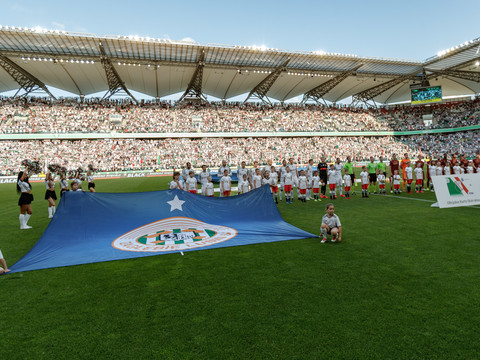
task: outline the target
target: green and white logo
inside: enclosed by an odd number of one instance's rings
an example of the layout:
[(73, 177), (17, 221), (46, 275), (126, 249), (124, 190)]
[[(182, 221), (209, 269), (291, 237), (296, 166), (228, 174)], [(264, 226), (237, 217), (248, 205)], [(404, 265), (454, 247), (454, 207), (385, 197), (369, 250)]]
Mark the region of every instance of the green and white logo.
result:
[(464, 179), (457, 176), (454, 177), (448, 177), (446, 178), (447, 186), (449, 193), (450, 196), (473, 195), (474, 194), (470, 191), (468, 186), (464, 183)]
[(147, 252), (160, 252), (185, 250), (212, 245), (218, 243), (234, 238), (238, 234), (235, 229), (223, 226), (208, 224), (195, 219), (184, 217), (173, 217), (150, 223), (130, 231), (114, 240), (111, 245), (117, 249), (126, 251)]

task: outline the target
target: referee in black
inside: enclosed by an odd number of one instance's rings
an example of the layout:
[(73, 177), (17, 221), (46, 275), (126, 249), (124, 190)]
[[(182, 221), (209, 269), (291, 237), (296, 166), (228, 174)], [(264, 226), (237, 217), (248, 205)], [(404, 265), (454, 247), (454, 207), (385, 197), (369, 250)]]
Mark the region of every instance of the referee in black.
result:
[(326, 197), (325, 193), (326, 195), (327, 177), (328, 165), (326, 162), (325, 156), (322, 155), (321, 160), (317, 166), (319, 174), (320, 179), (322, 184), (321, 187), (321, 197), (327, 198)]

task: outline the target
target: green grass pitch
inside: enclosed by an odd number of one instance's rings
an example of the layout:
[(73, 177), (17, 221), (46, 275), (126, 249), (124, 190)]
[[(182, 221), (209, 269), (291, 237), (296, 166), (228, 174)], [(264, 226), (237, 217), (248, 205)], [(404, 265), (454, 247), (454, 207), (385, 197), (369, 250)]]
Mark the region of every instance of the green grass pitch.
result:
[[(321, 244), (318, 238), (208, 250), (135, 259), (28, 272), (0, 277), (0, 359), (351, 359), (477, 359), (480, 348), (480, 285), (480, 207), (446, 209), (430, 208), (434, 193), (401, 195), (402, 199), (373, 195), (363, 200), (357, 187), (357, 195), (350, 200), (335, 199), (336, 211), (343, 223), (343, 242)], [(43, 184), (34, 184), (33, 215), (29, 223), (34, 229), (19, 231), (17, 197), (14, 184), (2, 184), (0, 188), (1, 248), (10, 266), (24, 255), (41, 235), (48, 223)], [(327, 201), (278, 205), (285, 220), (309, 232), (319, 233), (319, 223)], [(130, 192), (166, 189), (169, 177), (97, 181), (97, 191)]]

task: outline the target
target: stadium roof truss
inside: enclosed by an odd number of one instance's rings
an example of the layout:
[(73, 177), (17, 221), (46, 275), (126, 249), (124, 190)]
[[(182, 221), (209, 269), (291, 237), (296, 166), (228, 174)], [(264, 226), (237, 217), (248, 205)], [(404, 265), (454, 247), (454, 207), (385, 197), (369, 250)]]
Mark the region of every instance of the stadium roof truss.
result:
[(202, 45), (191, 42), (107, 35), (102, 37), (97, 35), (0, 26), (0, 92), (22, 89), (28, 94), (35, 90), (42, 90), (52, 96), (47, 87), (53, 87), (82, 96), (104, 92), (106, 98), (119, 93), (124, 93), (133, 98), (131, 91), (136, 91), (158, 99), (172, 94), (183, 93), (182, 98), (196, 98), (204, 100), (206, 95), (225, 100), (244, 94), (268, 103), (272, 99), (283, 101), (303, 95), (303, 101), (325, 101), (336, 102), (351, 97), (356, 102), (393, 103), (410, 100), (410, 85), (426, 76), (432, 85), (441, 85), (444, 97), (479, 93), (480, 39), (476, 39), (442, 52), (424, 61), (365, 57), (319, 52), (302, 52), (244, 46)]

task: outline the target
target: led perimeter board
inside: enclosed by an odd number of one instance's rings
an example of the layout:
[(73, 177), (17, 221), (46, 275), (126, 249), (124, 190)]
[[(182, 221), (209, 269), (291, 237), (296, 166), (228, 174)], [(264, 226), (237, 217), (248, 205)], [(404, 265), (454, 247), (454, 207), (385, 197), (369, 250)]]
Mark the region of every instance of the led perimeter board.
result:
[(413, 105), (431, 103), (442, 102), (442, 90), (441, 86), (431, 86), (427, 87), (417, 88), (411, 89), (411, 104)]

